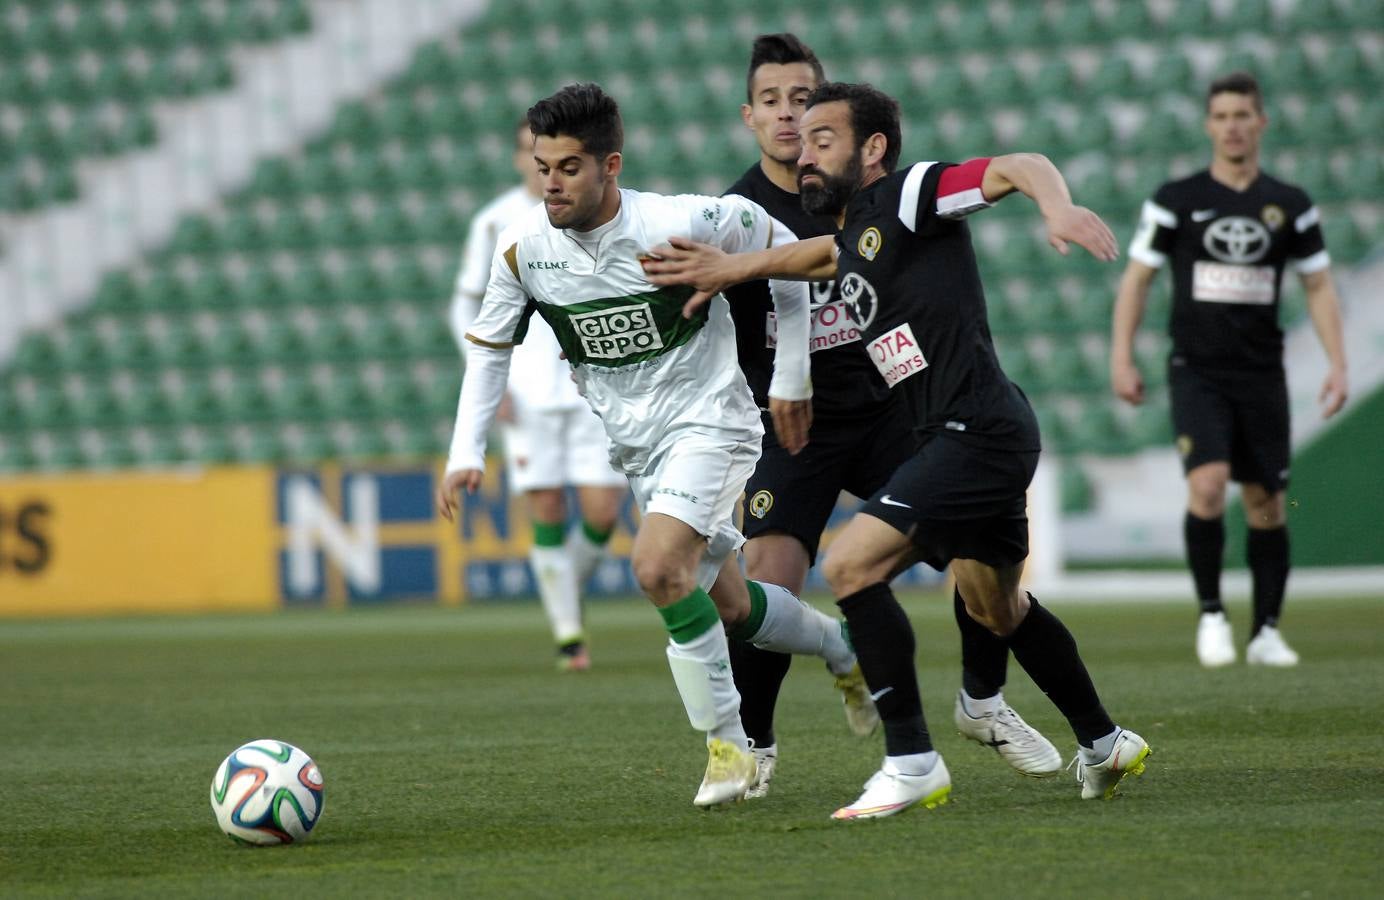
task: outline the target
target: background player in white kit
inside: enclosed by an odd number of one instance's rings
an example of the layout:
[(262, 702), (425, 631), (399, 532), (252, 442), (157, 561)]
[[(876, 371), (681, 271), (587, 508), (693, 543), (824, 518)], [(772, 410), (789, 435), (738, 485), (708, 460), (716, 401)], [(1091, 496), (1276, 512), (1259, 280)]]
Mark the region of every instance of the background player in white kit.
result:
[[(577, 391), (552, 330), (540, 320), (531, 323), (525, 342), (515, 347), (507, 393), (498, 415), (502, 426), (509, 490), (524, 496), (534, 535), (529, 557), (540, 598), (558, 648), (558, 667), (565, 671), (584, 671), (591, 665), (583, 628), (581, 591), (604, 554), (628, 485), (625, 476), (610, 465), (603, 425)], [(468, 350), (464, 336), (480, 308), (500, 232), (542, 202), (542, 186), (533, 157), (533, 136), (525, 119), (516, 127), (514, 167), (523, 180), (482, 208), (473, 218), (463, 252), (449, 314), (449, 324), (464, 356)], [(564, 487), (575, 486), (582, 521), (569, 531)]]
[[(649, 248), (688, 232), (731, 253), (791, 242), (794, 235), (752, 202), (738, 197), (663, 196), (619, 189), (623, 130), (617, 105), (597, 85), (570, 85), (528, 111), (546, 201), (501, 235), (481, 311), (465, 336), (472, 348), (444, 483), (436, 499), (441, 513), (451, 519), (458, 489), (476, 490), (484, 470), (484, 436), (499, 405), (513, 346), (522, 341), (534, 311), (553, 328), (583, 394), (602, 420), (611, 444), (611, 458), (628, 476), (642, 515), (631, 562), (641, 588), (659, 610), (670, 638), (665, 652), (693, 728), (706, 731), (710, 762), (693, 803), (706, 807), (742, 798), (755, 779), (756, 763), (739, 716), (740, 699), (731, 676), (725, 627), (766, 649), (822, 656), (835, 674), (857, 672), (855, 656), (837, 623), (776, 585), (743, 581), (735, 552), (744, 541), (733, 523), (733, 510), (758, 457), (763, 428), (753, 396), (737, 364), (734, 328), (724, 299), (715, 299), (699, 316), (682, 317), (689, 289), (655, 287), (645, 278), (640, 259)], [(806, 289), (788, 283), (775, 289), (780, 348), (770, 389), (771, 414), (780, 441), (791, 450), (804, 446), (811, 413)]]

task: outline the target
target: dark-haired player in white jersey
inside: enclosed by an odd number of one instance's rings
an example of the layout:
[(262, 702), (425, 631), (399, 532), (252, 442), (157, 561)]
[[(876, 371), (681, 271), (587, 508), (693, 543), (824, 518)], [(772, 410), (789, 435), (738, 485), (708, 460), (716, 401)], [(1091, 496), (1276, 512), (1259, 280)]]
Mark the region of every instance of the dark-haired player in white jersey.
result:
[(1115, 725), (1102, 705), (1068, 630), (1019, 585), (1027, 548), (1026, 493), (1040, 453), (1037, 422), (1024, 394), (1001, 371), (989, 331), (983, 291), (965, 217), (1016, 190), (1034, 199), (1045, 219), (1050, 244), (1065, 254), (1074, 241), (1105, 261), (1118, 256), (1113, 234), (1093, 212), (1073, 204), (1061, 174), (1041, 155), (1015, 154), (961, 164), (919, 163), (895, 172), (901, 140), (897, 103), (868, 85), (824, 84), (812, 93), (803, 119), (799, 179), (806, 210), (836, 215), (839, 233), (733, 258), (681, 238), (655, 251), (665, 259), (645, 265), (654, 282), (693, 284), (699, 289), (687, 306), (701, 303), (710, 288), (762, 277), (836, 278), (878, 374), (901, 399), (919, 442), (917, 450), (846, 526), (825, 561), (824, 572), (850, 627), (858, 658), (885, 728), (886, 758), (857, 800), (833, 813), (836, 819), (875, 818), (948, 800), (950, 776), (928, 734), (918, 690), (911, 623), (888, 586), (895, 574), (917, 561), (951, 569), (968, 614), (1004, 640), (1017, 661), (1066, 717), (1078, 740), (1078, 774), (1084, 798), (1112, 797), (1124, 776), (1142, 772), (1149, 745), (1138, 735)]
[(1133, 405), (1143, 402), (1144, 387), (1132, 350), (1153, 276), (1170, 260), (1173, 277), (1169, 377), (1173, 423), (1188, 485), (1188, 507), (1184, 522), (1185, 548), (1201, 609), (1196, 648), (1202, 666), (1230, 665), (1237, 658), (1232, 633), (1219, 595), (1224, 545), (1223, 517), (1228, 480), (1240, 481), (1247, 524), (1247, 560), (1252, 580), (1253, 622), (1245, 659), (1252, 664), (1292, 667), (1299, 659), (1277, 630), (1290, 563), (1285, 502), (1290, 456), (1290, 422), (1279, 315), (1280, 287), (1285, 266), (1299, 273), (1306, 292), (1307, 308), (1331, 365), (1320, 394), (1324, 417), (1334, 415), (1345, 402), (1348, 388), (1339, 306), (1316, 208), (1303, 190), (1273, 178), (1259, 168), (1260, 139), (1267, 124), (1258, 83), (1249, 73), (1235, 72), (1213, 82), (1208, 89), (1206, 127), (1214, 151), (1210, 168), (1164, 185), (1145, 203), (1113, 314), (1111, 370), (1113, 392)]
[[(835, 278), (812, 282), (811, 374), (813, 418), (807, 446), (795, 454), (782, 447), (767, 421), (761, 458), (746, 486), (742, 530), (747, 539), (743, 551), (748, 579), (781, 585), (799, 596), (818, 553), (819, 540), (842, 491), (864, 498), (871, 497), (914, 452), (916, 442), (905, 411), (862, 350), (859, 329), (841, 297)], [(804, 212), (798, 190), (799, 125), (809, 93), (826, 79), (814, 52), (792, 33), (760, 35), (753, 44), (747, 76), (747, 103), (741, 107), (743, 121), (755, 134), (761, 156), (727, 192), (752, 199), (801, 238), (833, 234), (837, 225), (831, 216)], [(1009, 652), (1007, 645), (967, 615), (958, 594), (953, 601), (962, 640), (963, 685), (955, 703), (954, 722), (964, 736), (992, 748), (1020, 773), (1038, 778), (1060, 772), (1061, 758), (1055, 747), (1006, 703), (1002, 694)], [(759, 760), (758, 782), (746, 796), (765, 794), (779, 759), (773, 719), (778, 692), (792, 657), (734, 639), (730, 644), (732, 665), (742, 700), (741, 717)], [(726, 290), (736, 327), (739, 362), (766, 418), (776, 340), (775, 313), (767, 281), (755, 281)], [(836, 677), (853, 731), (867, 735), (879, 721), (858, 670)]]

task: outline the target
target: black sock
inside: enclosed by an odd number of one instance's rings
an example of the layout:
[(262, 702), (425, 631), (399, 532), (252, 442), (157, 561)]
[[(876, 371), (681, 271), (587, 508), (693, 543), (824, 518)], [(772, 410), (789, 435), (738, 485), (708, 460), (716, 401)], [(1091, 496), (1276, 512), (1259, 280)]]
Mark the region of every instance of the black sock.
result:
[(1202, 613), (1223, 612), (1223, 607), (1220, 597), (1220, 585), (1224, 551), (1225, 535), (1223, 517), (1211, 519), (1202, 519), (1188, 512), (1184, 520), (1184, 539), (1187, 561), (1193, 577)]
[(773, 725), (775, 707), (782, 682), (788, 671), (792, 660), (791, 655), (762, 649), (746, 641), (730, 639), (728, 643), (734, 681), (741, 697), (740, 716), (747, 735), (761, 749), (775, 744)]
[(873, 694), (885, 731), (886, 754), (892, 756), (930, 752), (933, 748), (923, 715), (914, 660), (916, 645), (911, 623), (886, 583), (877, 583), (837, 601), (846, 621), (863, 675)]
[(995, 696), (1003, 687), (1006, 677), (1009, 648), (1004, 640), (973, 619), (966, 609), (958, 589), (954, 591), (954, 613), (961, 637), (962, 684), (966, 694), (975, 699), (983, 699)]
[(1007, 641), (1018, 662), (1068, 720), (1080, 744), (1090, 749), (1094, 741), (1109, 734), (1115, 727), (1102, 705), (1079, 653), (1074, 639), (1063, 623), (1029, 594), (1030, 611)]
[(1290, 565), (1288, 532), (1285, 525), (1272, 529), (1248, 529), (1247, 540), (1247, 561), (1251, 573), (1254, 616), (1251, 637), (1265, 625), (1276, 627), (1281, 613)]

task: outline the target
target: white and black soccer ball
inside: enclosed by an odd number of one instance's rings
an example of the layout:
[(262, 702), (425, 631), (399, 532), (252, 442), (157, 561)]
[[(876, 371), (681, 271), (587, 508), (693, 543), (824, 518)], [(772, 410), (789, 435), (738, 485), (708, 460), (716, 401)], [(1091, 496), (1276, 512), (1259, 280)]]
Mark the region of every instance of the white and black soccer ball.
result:
[(210, 801), (219, 826), (232, 839), (244, 844), (265, 845), (285, 844), (304, 841), (322, 816), (324, 798), (322, 776), (315, 762), (302, 750), (282, 741), (262, 738), (245, 744), (233, 751), (219, 766), (211, 784)]

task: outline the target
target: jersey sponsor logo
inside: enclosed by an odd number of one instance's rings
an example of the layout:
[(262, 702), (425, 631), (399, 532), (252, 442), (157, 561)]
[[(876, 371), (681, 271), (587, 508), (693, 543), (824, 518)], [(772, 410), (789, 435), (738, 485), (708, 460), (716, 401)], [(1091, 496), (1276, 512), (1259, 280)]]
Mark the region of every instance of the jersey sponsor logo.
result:
[(1270, 266), (1233, 265), (1200, 260), (1193, 264), (1192, 295), (1196, 301), (1253, 305), (1270, 305), (1274, 302), (1276, 283), (1275, 270)]
[(759, 490), (751, 498), (748, 504), (750, 514), (756, 518), (763, 519), (773, 506), (774, 500), (772, 493), (766, 490)]
[(870, 342), (868, 349), (870, 358), (891, 389), (903, 380), (917, 374), (929, 366), (924, 357), (909, 324), (906, 323)]
[(862, 233), (858, 241), (857, 248), (858, 253), (868, 261), (873, 261), (882, 246), (882, 235), (878, 228), (871, 226)]
[(558, 261), (548, 261), (537, 260), (525, 262), (527, 269), (531, 271), (542, 270), (567, 270), (570, 268), (569, 261), (564, 260)]
[(872, 285), (857, 272), (849, 272), (841, 281), (841, 297), (846, 306), (847, 314), (860, 330), (866, 329), (873, 320), (878, 310), (878, 297)]
[(1258, 262), (1269, 250), (1270, 236), (1263, 224), (1251, 218), (1240, 216), (1220, 218), (1208, 227), (1203, 237), (1203, 244), (1208, 253), (1222, 262), (1234, 264), (1248, 264)]
[(1216, 209), (1207, 209), (1203, 210), (1194, 210), (1190, 215), (1191, 221), (1195, 223), (1199, 223), (1207, 221), (1215, 217), (1216, 213)]
[(571, 315), (570, 323), (581, 344), (582, 350), (586, 357), (596, 359), (617, 359), (633, 354), (662, 349), (664, 345), (648, 302)]
[(1275, 204), (1268, 204), (1261, 210), (1260, 219), (1270, 231), (1275, 232), (1282, 228), (1286, 220), (1286, 215), (1282, 207)]
[[(858, 342), (861, 338), (860, 330), (853, 322), (843, 300), (812, 309), (809, 352), (813, 353)], [(777, 348), (777, 314), (771, 311), (766, 314), (766, 348)]]
[(740, 221), (745, 229), (750, 230), (753, 228), (754, 220), (752, 214), (747, 210), (741, 212)]

